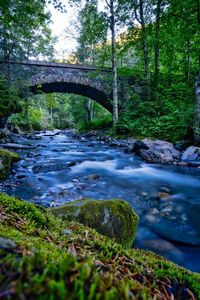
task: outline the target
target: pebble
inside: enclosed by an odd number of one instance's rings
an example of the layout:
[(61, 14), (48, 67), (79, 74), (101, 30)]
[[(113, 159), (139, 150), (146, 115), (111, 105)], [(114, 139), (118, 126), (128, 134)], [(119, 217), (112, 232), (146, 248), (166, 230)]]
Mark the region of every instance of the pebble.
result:
[(72, 234), (72, 230), (68, 229), (66, 229), (65, 231), (64, 229), (64, 234), (67, 235), (68, 235)]
[(163, 192), (158, 192), (157, 195), (157, 199), (162, 200), (168, 199), (167, 198), (171, 195), (169, 193)]
[(11, 240), (6, 238), (0, 237), (0, 249), (9, 250), (13, 250), (17, 247), (15, 243)]
[(50, 207), (56, 207), (56, 203), (57, 202), (53, 201), (50, 203)]
[(88, 180), (93, 180), (101, 178), (100, 177), (100, 175), (96, 174), (91, 174), (93, 175), (89, 175), (84, 178)]

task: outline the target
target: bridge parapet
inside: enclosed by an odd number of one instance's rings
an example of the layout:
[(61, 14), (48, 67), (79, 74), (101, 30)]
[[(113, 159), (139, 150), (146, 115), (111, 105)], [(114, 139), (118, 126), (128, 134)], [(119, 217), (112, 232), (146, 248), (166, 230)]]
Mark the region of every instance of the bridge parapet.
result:
[[(68, 64), (54, 62), (36, 61), (28, 61), (26, 62), (9, 62), (9, 64), (3, 64), (0, 62), (1, 66), (8, 69), (11, 75), (15, 81), (25, 80), (31, 91), (35, 94), (39, 92), (50, 93), (55, 92), (68, 93), (72, 93), (88, 97), (96, 101), (112, 113), (112, 69), (103, 69), (98, 67), (86, 65)], [(125, 103), (125, 99), (127, 95), (127, 84), (124, 84), (124, 80), (119, 80), (119, 103), (121, 104)], [(141, 94), (142, 90), (137, 82), (133, 88), (137, 94)]]

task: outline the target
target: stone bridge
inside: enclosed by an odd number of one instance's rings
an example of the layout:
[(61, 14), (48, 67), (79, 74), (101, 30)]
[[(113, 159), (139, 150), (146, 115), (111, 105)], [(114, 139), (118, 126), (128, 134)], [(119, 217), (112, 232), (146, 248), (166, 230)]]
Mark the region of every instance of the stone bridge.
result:
[[(14, 80), (20, 82), (25, 80), (31, 92), (35, 94), (43, 92), (46, 93), (53, 93), (57, 92), (62, 93), (72, 93), (88, 97), (97, 102), (112, 113), (112, 69), (104, 69), (92, 66), (84, 65), (68, 64), (51, 62), (35, 61), (28, 61), (19, 63), (15, 62), (11, 62), (7, 65), (0, 64), (9, 69)], [(126, 96), (125, 85), (127, 90), (127, 84), (124, 84), (123, 78), (120, 78), (118, 83), (119, 103), (122, 106)], [(143, 88), (137, 82), (133, 86), (134, 91), (140, 96), (143, 92)]]

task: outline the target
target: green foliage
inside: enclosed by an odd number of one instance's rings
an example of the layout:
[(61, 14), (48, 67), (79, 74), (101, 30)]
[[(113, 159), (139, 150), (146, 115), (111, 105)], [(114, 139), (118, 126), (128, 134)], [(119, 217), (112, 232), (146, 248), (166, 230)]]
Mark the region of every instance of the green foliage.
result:
[(0, 72), (0, 118), (6, 115), (8, 115), (12, 113), (20, 111), (21, 107), (19, 102), (18, 91), (17, 87), (10, 83), (8, 81), (2, 72)]
[[(1, 237), (12, 240), (17, 246), (9, 251), (1, 247), (0, 252), (1, 257), (0, 266), (0, 287), (1, 293), (9, 293), (9, 299), (23, 298), (28, 299), (70, 299), (111, 300), (128, 299), (131, 294), (137, 299), (145, 299), (166, 298), (166, 286), (180, 285), (182, 292), (186, 286), (197, 300), (200, 295), (200, 275), (190, 272), (161, 257), (150, 252), (136, 249), (128, 250), (111, 240), (99, 234), (93, 230), (77, 223), (64, 221), (52, 215), (45, 209), (8, 196), (0, 193), (0, 202), (1, 218), (0, 227)], [(65, 232), (67, 228), (71, 233), (66, 236)], [(174, 299), (180, 299), (177, 292)]]
[(90, 128), (91, 129), (97, 130), (102, 129), (110, 129), (112, 126), (112, 117), (110, 113), (109, 113), (106, 115), (98, 118), (94, 118), (92, 121)]
[(6, 0), (4, 1), (0, 1), (0, 45), (1, 43), (0, 52), (0, 56), (1, 60), (5, 63), (11, 60), (22, 60), (26, 59), (30, 57), (36, 57), (40, 54), (46, 55), (48, 57), (52, 57), (53, 45), (52, 47), (53, 41), (51, 35), (51, 31), (48, 26), (49, 21), (50, 17), (49, 13), (45, 9), (45, 0), (31, 0), (24, 2), (20, 0)]
[(183, 139), (189, 129), (193, 127), (194, 97), (192, 87), (187, 83), (182, 80), (182, 78), (176, 76), (174, 81), (167, 83), (167, 78), (165, 78), (164, 84), (160, 87), (159, 100), (145, 101), (136, 101), (131, 98), (128, 103), (126, 112), (119, 121), (117, 127), (118, 133), (128, 133), (136, 137), (141, 138), (148, 137), (162, 139), (174, 142)]
[(105, 40), (107, 35), (108, 25), (108, 21), (105, 12), (98, 12), (98, 1), (93, 0), (91, 1), (87, 1), (79, 13), (79, 26), (77, 42), (78, 42), (78, 47), (76, 52), (76, 56), (79, 62), (83, 63), (92, 64), (96, 64), (96, 48), (100, 47)]
[(31, 127), (35, 130), (41, 130), (42, 128), (42, 124), (41, 124), (44, 117), (44, 115), (43, 111), (37, 108), (30, 107), (29, 110), (29, 121), (31, 125)]
[(12, 115), (11, 119), (13, 123), (26, 130), (32, 130), (51, 129), (55, 128), (59, 129), (74, 128), (81, 130), (94, 129), (109, 128), (111, 127), (112, 117), (110, 113), (97, 103), (92, 101), (91, 106), (91, 124), (88, 123), (87, 117), (87, 113), (86, 103), (88, 99), (84, 97), (70, 94), (41, 94), (28, 99), (22, 106), (23, 108), (22, 113)]

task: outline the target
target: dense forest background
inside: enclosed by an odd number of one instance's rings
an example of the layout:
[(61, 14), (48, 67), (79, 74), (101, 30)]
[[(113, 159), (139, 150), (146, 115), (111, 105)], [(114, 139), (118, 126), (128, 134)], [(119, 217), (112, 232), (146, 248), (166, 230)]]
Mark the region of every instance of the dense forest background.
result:
[[(195, 129), (194, 118), (195, 104), (194, 81), (200, 65), (200, 7), (199, 0), (108, 0), (103, 1), (89, 0), (83, 2), (78, 0), (70, 2), (52, 1), (52, 5), (67, 17), (68, 6), (73, 4), (77, 9), (77, 20), (73, 25), (78, 47), (67, 57), (63, 56), (62, 62), (93, 65), (105, 68), (109, 67), (113, 69), (113, 78), (122, 78), (128, 83), (129, 87), (127, 94), (126, 104), (120, 112), (118, 117), (116, 110), (113, 114), (116, 122), (116, 133), (123, 135), (132, 135), (136, 137), (148, 137), (169, 140), (174, 142), (186, 138), (192, 139)], [(82, 130), (105, 128), (110, 130), (112, 126), (112, 115), (90, 99), (75, 95), (61, 94), (40, 94), (36, 96), (31, 95), (27, 87), (27, 78), (19, 82), (12, 82), (9, 71), (5, 72), (1, 67), (0, 76), (0, 113), (1, 123), (9, 117), (9, 122), (17, 125), (24, 130), (39, 130), (47, 128), (66, 128), (73, 127)], [(30, 0), (25, 2), (20, 0), (5, 0), (0, 2), (0, 58), (2, 66), (12, 61), (22, 61), (32, 59), (59, 61), (55, 56), (54, 46), (57, 38), (52, 37), (50, 26), (51, 18), (46, 1)], [(145, 84), (145, 96), (142, 102), (131, 87), (136, 78)], [(113, 79), (114, 90), (117, 89), (116, 83)], [(115, 94), (113, 104), (114, 106), (117, 99)]]

